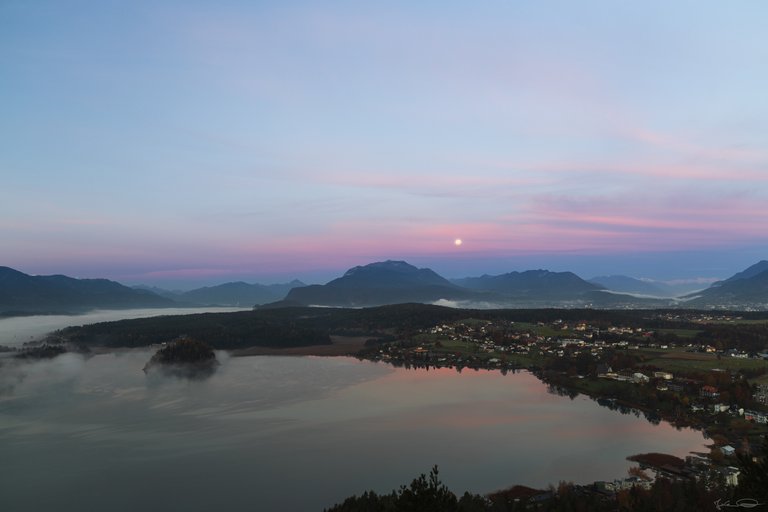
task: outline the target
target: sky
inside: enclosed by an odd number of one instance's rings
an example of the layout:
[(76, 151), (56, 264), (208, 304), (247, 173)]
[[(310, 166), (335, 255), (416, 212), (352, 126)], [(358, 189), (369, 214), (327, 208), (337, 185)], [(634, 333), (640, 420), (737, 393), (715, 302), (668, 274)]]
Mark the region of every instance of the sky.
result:
[(768, 256), (768, 2), (756, 1), (447, 1), (287, 1), (1, 0), (0, 5), (0, 264), (32, 274), (65, 274), (181, 288), (237, 280), (268, 283), (296, 279), (323, 283), (353, 266), (389, 259), (405, 260), (452, 278), (542, 268), (573, 271), (583, 277), (612, 274), (659, 279), (709, 279), (726, 277)]

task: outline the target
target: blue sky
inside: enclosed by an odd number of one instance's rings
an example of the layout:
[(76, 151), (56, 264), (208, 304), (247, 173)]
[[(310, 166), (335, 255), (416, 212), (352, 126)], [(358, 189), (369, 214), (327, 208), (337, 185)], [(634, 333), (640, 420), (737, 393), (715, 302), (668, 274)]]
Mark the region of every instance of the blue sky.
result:
[(539, 268), (575, 271), (584, 277), (613, 273), (662, 278), (726, 277), (768, 255), (768, 34), (768, 5), (763, 2), (283, 2), (7, 1), (0, 4), (0, 81), (4, 98), (0, 120), (0, 263), (31, 273), (57, 273), (179, 286), (241, 279), (270, 282), (296, 277), (321, 282), (351, 266), (384, 259), (403, 259), (453, 277)]

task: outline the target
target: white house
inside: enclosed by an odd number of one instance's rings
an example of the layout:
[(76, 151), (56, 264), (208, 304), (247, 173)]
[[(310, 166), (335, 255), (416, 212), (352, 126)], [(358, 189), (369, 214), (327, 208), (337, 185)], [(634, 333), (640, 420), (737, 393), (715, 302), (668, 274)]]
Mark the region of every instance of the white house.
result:
[(738, 478), (740, 474), (740, 470), (735, 467), (730, 466), (720, 469), (724, 477), (726, 485), (731, 486), (738, 486)]
[(635, 372), (632, 376), (632, 381), (635, 383), (648, 383), (650, 379), (649, 378), (649, 377), (644, 374), (639, 372)]

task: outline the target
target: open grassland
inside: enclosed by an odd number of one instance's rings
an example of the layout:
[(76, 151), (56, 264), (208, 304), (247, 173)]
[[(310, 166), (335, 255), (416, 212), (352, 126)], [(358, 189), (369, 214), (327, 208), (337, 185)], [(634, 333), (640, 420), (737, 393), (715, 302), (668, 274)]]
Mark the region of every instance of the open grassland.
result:
[(693, 338), (697, 335), (702, 332), (701, 330), (689, 329), (662, 328), (661, 328), (660, 329), (656, 329), (656, 331), (662, 334), (673, 334), (681, 338)]
[(639, 355), (643, 358), (643, 364), (653, 365), (671, 372), (686, 373), (702, 370), (706, 371), (718, 368), (731, 370), (768, 368), (768, 361), (761, 359), (746, 359), (723, 356), (719, 357), (714, 354), (692, 352), (676, 349), (665, 350), (653, 349), (639, 349), (628, 352)]
[(701, 323), (709, 324), (736, 325), (759, 325), (768, 324), (768, 319), (734, 319), (732, 320), (714, 320), (702, 322)]
[(441, 346), (434, 345), (430, 347), (434, 352), (453, 353), (459, 353), (463, 355), (475, 355), (479, 352), (477, 344), (468, 342), (443, 339), (439, 340)]

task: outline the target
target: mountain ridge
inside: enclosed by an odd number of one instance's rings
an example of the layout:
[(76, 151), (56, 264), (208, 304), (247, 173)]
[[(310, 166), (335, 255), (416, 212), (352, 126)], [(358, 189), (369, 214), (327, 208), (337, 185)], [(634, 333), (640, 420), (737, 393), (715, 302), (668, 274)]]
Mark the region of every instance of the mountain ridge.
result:
[(604, 287), (589, 283), (571, 272), (553, 272), (541, 269), (518, 272), (511, 272), (494, 276), (486, 274), (479, 277), (470, 277), (452, 280), (453, 283), (473, 290), (494, 292), (512, 297), (530, 297), (534, 295), (539, 298), (559, 300), (570, 300), (583, 297), (588, 293), (604, 289)]
[(470, 300), (475, 294), (453, 284), (430, 269), (420, 269), (403, 261), (388, 260), (350, 268), (340, 277), (332, 280), (324, 285), (313, 285), (291, 289), (284, 300), (310, 305), (345, 306), (358, 307), (410, 302), (433, 302), (441, 299), (450, 300)]
[(768, 261), (764, 260), (722, 281), (716, 282), (707, 289), (685, 296), (688, 301), (688, 305), (696, 306), (725, 307), (743, 306), (756, 307), (768, 307)]
[(768, 270), (768, 260), (761, 260), (742, 271), (737, 273), (730, 277), (722, 281), (715, 282), (712, 286), (719, 286), (722, 284), (744, 279), (748, 279), (756, 276)]
[[(100, 308), (163, 307), (203, 305), (207, 306), (306, 305), (341, 307), (364, 307), (415, 302), (454, 305), (458, 307), (502, 308), (554, 307), (639, 308), (667, 307), (768, 308), (768, 260), (763, 260), (706, 289), (673, 298), (663, 298), (662, 294), (648, 292), (652, 288), (638, 288), (646, 282), (625, 276), (599, 276), (588, 282), (572, 272), (555, 272), (543, 269), (509, 272), (504, 274), (448, 279), (428, 268), (418, 268), (402, 260), (386, 260), (353, 267), (324, 285), (306, 285), (298, 280), (276, 285), (251, 284), (239, 281), (182, 292), (173, 292), (147, 287), (130, 288), (109, 279), (78, 279), (62, 275), (32, 276), (11, 268), (0, 266), (0, 313), (13, 314), (71, 312)], [(153, 291), (166, 293), (164, 298)]]
[(227, 306), (250, 306), (268, 303), (283, 299), (292, 288), (306, 286), (306, 284), (298, 280), (294, 280), (288, 283), (266, 285), (255, 283), (251, 284), (241, 281), (224, 283), (219, 285), (194, 289), (180, 294), (178, 299), (183, 301), (206, 306), (216, 305)]
[(27, 312), (69, 312), (99, 308), (169, 307), (175, 304), (172, 300), (164, 298), (145, 290), (137, 290), (107, 279), (78, 279), (62, 275), (32, 276), (8, 267), (0, 267), (0, 311)]

